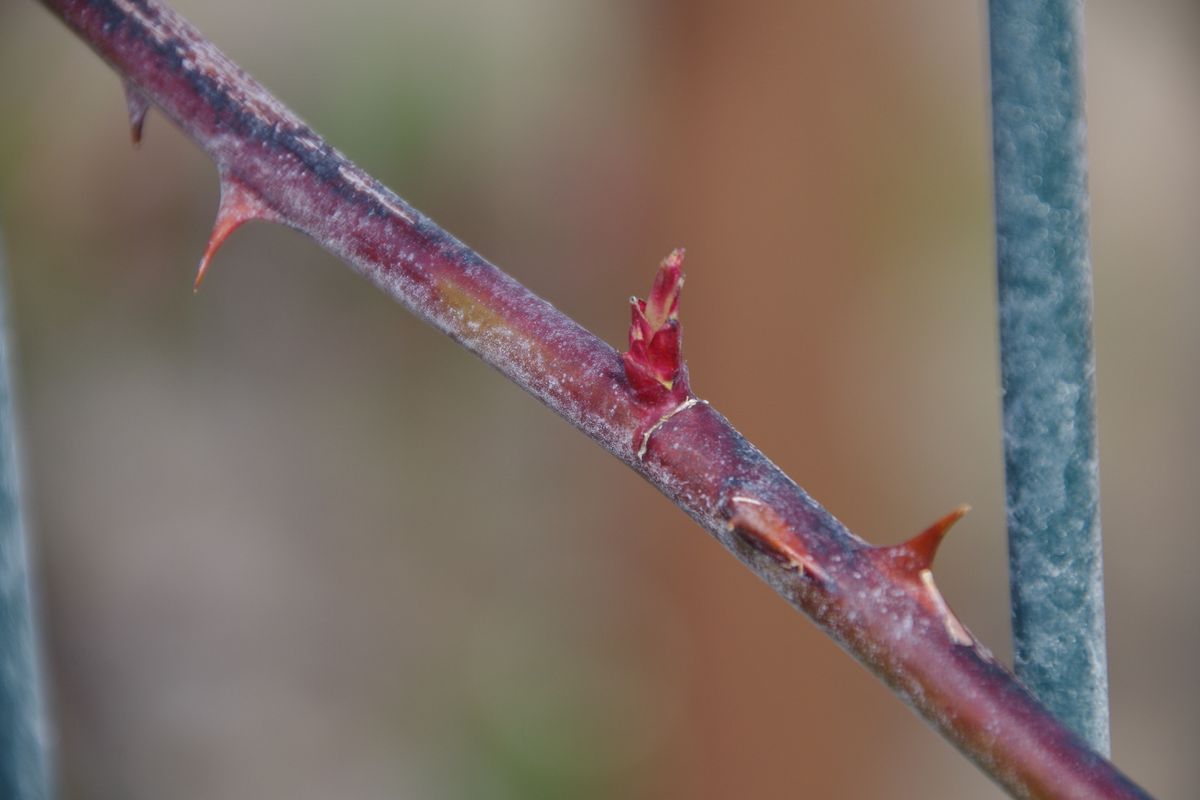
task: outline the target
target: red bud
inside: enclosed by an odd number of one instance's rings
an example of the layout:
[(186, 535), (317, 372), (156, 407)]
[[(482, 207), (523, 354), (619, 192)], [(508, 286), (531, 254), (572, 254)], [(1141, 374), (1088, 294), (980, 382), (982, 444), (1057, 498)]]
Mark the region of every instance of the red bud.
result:
[(642, 402), (657, 403), (670, 399), (678, 402), (690, 396), (682, 355), (681, 328), (678, 318), (678, 308), (683, 279), (681, 268), (684, 254), (683, 249), (675, 249), (661, 264), (655, 278), (648, 300), (631, 298), (631, 323), (629, 335), (629, 350), (623, 356), (627, 380)]

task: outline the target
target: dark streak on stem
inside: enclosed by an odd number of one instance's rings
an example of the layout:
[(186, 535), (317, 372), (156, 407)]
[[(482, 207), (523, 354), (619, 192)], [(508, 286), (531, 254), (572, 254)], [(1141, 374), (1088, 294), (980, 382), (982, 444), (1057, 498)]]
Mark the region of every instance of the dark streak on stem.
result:
[[(174, 12), (154, 0), (42, 0), (58, 16), (214, 158), (219, 167), (279, 215), (548, 405), (650, 481), (792, 604), (804, 612), (891, 687), (988, 774), (1017, 797), (1134, 798), (1147, 795), (1059, 723), (965, 630), (956, 641), (949, 610), (931, 585), (893, 567), (896, 562), (851, 533), (731, 427), (722, 415), (700, 402), (669, 416), (643, 444), (642, 435), (670, 410), (641, 399), (628, 382), (616, 351), (457, 241), (330, 147)], [(769, 508), (773, 522), (765, 537), (782, 536), (822, 571), (818, 581), (754, 547), (729, 523), (738, 498)]]

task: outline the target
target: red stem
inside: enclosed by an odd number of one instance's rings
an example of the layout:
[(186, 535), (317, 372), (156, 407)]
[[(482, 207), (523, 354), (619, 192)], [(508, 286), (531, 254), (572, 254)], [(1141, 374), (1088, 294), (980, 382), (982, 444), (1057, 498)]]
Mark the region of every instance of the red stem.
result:
[[(732, 428), (722, 415), (690, 394), (682, 361), (671, 373), (677, 338), (644, 363), (633, 363), (469, 249), (333, 149), (177, 14), (156, 0), (42, 0), (105, 59), (137, 94), (156, 105), (216, 161), (222, 176), (223, 199), (214, 244), (246, 218), (271, 218), (301, 230), (411, 309), (498, 369), (644, 476), (792, 604), (804, 612), (1015, 797), (1131, 798), (1148, 796), (1049, 714), (955, 618), (934, 586), (929, 568), (934, 549), (952, 518), (905, 545), (876, 549), (852, 534)], [(680, 256), (672, 256), (675, 276), (660, 277), (652, 297), (670, 297)], [(644, 334), (673, 324), (652, 307)], [(647, 374), (667, 388), (656, 394)]]

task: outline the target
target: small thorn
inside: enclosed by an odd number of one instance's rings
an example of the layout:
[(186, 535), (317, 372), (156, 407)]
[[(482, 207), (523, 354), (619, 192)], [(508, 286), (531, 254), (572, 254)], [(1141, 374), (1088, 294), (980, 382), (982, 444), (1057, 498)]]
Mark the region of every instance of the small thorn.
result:
[(756, 549), (788, 567), (797, 570), (801, 577), (807, 576), (828, 583), (828, 574), (819, 566), (806, 549), (803, 542), (779, 514), (763, 502), (754, 498), (742, 496), (732, 496), (727, 502), (727, 528), (739, 535)]
[(146, 116), (150, 106), (150, 102), (143, 93), (128, 81), (123, 81), (130, 127), (132, 145), (136, 147), (140, 146)]
[(931, 567), (940, 544), (952, 526), (972, 509), (968, 504), (962, 504), (935, 522), (915, 537), (898, 545), (883, 548), (881, 549), (903, 564), (906, 571), (918, 573)]
[(246, 222), (257, 219), (268, 221), (280, 221), (279, 215), (262, 201), (260, 197), (238, 180), (222, 172), (221, 181), (221, 195), (218, 214), (205, 251), (201, 259), (193, 287), (193, 292), (198, 292), (208, 270), (212, 258), (231, 233)]

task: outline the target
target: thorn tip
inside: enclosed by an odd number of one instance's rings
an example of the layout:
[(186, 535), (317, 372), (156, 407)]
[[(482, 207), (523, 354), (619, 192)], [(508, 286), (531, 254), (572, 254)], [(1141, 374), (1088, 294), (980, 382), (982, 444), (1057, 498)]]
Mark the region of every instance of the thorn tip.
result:
[(127, 110), (129, 119), (131, 140), (134, 147), (140, 146), (146, 116), (149, 109), (150, 103), (146, 96), (130, 82), (126, 81), (123, 84), (125, 93)]
[(207, 274), (212, 258), (231, 233), (246, 222), (256, 219), (271, 221), (280, 221), (279, 215), (272, 209), (253, 191), (236, 179), (222, 172), (221, 181), (221, 197), (216, 220), (200, 262), (193, 286), (193, 293), (198, 291)]
[(900, 544), (881, 548), (880, 551), (888, 555), (901, 565), (903, 570), (914, 574), (929, 570), (932, 565), (938, 549), (944, 538), (954, 524), (972, 509), (968, 504), (961, 504), (950, 512), (942, 517), (916, 536)]

